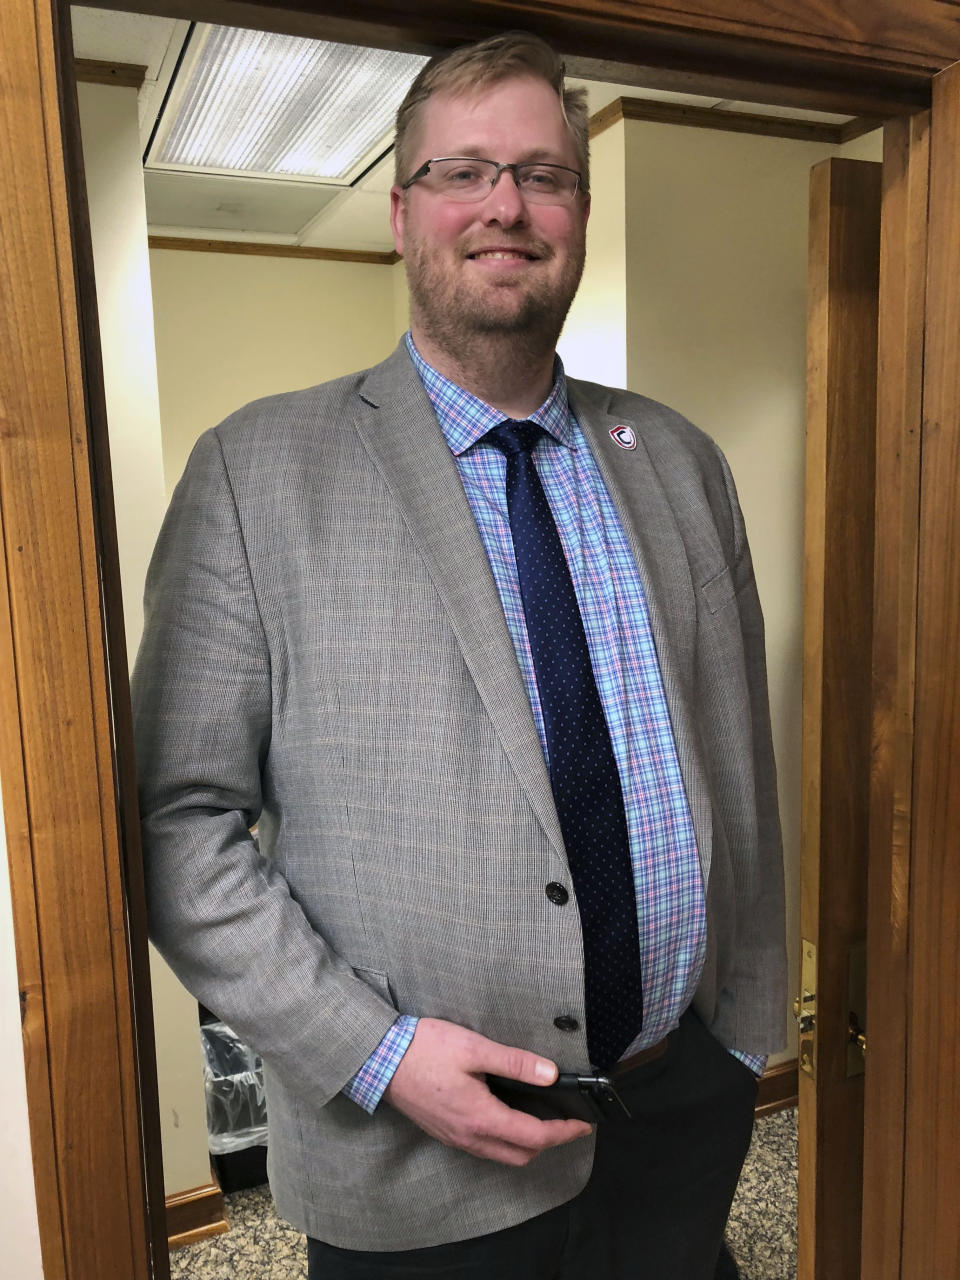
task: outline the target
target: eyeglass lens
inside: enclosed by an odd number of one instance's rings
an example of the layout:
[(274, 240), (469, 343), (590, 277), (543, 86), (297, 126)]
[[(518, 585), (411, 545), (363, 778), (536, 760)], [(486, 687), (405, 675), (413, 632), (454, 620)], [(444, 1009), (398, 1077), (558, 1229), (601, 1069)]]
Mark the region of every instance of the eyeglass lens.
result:
[[(466, 202), (482, 200), (489, 193), (502, 169), (495, 161), (469, 158), (447, 158), (431, 161), (428, 173), (423, 180), (447, 198)], [(573, 199), (578, 187), (579, 174), (562, 166), (540, 163), (530, 163), (510, 166), (523, 199), (536, 203), (563, 203)]]

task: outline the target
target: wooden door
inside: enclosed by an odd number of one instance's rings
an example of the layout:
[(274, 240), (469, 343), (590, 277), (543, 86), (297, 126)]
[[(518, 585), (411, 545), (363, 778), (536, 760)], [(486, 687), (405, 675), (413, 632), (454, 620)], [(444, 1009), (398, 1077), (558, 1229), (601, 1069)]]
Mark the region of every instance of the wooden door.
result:
[[(848, 1036), (851, 977), (865, 950), (872, 706), (871, 667), (873, 603), (874, 496), (881, 165), (833, 158), (816, 166), (811, 173), (810, 242), (808, 281), (808, 395), (806, 476), (803, 693), (801, 928), (802, 943), (799, 1074), (798, 1280), (859, 1280), (864, 1067)], [(856, 1010), (862, 1023), (866, 1015), (862, 1004)]]

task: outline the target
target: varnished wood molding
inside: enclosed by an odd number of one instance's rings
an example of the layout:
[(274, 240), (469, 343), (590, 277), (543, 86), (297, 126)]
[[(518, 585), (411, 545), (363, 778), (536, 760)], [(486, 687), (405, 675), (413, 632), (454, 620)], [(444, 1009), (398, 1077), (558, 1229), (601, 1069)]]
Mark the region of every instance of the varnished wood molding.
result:
[(140, 89), (146, 77), (147, 66), (89, 59), (76, 59), (74, 63), (75, 78), (79, 82), (112, 85)]
[(883, 1027), (882, 1052), (871, 1057), (865, 1104), (864, 1145), (864, 1195), (862, 1274), (873, 1280), (900, 1280), (903, 1215), (907, 1031), (910, 1015), (910, 922), (911, 852), (921, 451), (924, 423), (922, 395), (928, 223), (929, 114), (890, 122), (885, 129), (880, 273), (879, 364), (882, 374), (878, 394), (873, 679), (874, 706), (869, 841), (867, 967), (869, 978), (866, 1025)]
[(906, 954), (908, 961), (905, 1094), (906, 1136), (901, 1277), (947, 1277), (958, 1269), (956, 1188), (960, 1183), (960, 1093), (956, 1086), (956, 1064), (960, 1056), (960, 1019), (957, 1012), (957, 990), (960, 983), (960, 869), (956, 834), (960, 826), (960, 689), (957, 661), (960, 630), (960, 373), (957, 338), (960, 322), (960, 175), (955, 161), (960, 147), (960, 67), (952, 67), (935, 80), (929, 145), (930, 169), (922, 403), (920, 447), (918, 585), (909, 870)]
[(623, 98), (617, 98), (592, 115), (589, 122), (589, 133), (591, 140), (598, 136), (624, 118), (622, 106)]
[(843, 123), (822, 122), (781, 116), (668, 103), (637, 97), (623, 97), (615, 100), (592, 116), (590, 122), (590, 137), (596, 137), (621, 119), (638, 120), (723, 131), (819, 142), (837, 145), (857, 137), (879, 126), (875, 119), (859, 118)]
[(798, 1063), (796, 1059), (791, 1059), (766, 1069), (759, 1083), (755, 1114), (759, 1118), (798, 1105)]
[[(892, 116), (929, 105), (930, 76), (960, 58), (960, 31), (955, 7), (937, 0), (791, 0), (791, 4), (770, 5), (768, 0), (515, 0), (420, 0), (414, 6), (389, 5), (373, 0), (277, 0), (269, 4), (252, 0), (150, 0), (149, 11), (220, 24), (274, 30), (289, 34), (417, 52), (433, 52), (511, 27), (533, 31), (552, 42), (567, 59), (570, 74), (715, 95), (719, 98), (814, 106), (822, 109)], [(642, 68), (643, 79), (626, 81), (620, 75), (596, 75), (597, 69), (628, 63)], [(137, 11), (145, 8), (145, 0), (110, 0), (113, 7)]]
[(235, 254), (251, 256), (266, 256), (335, 261), (379, 265), (393, 265), (401, 259), (398, 253), (324, 248), (320, 247), (255, 242), (152, 235), (148, 237), (149, 248), (154, 249)]
[(166, 1219), (169, 1248), (174, 1248), (189, 1244), (229, 1231), (229, 1225), (225, 1217), (223, 1195), (217, 1182), (212, 1179), (210, 1183), (177, 1193), (166, 1197)]
[[(798, 1277), (803, 1280), (844, 1280), (860, 1275), (864, 1075), (847, 1075), (849, 1038), (843, 1034), (850, 1012), (850, 957), (866, 936), (872, 718), (873, 714), (872, 653), (878, 315), (882, 166), (835, 156), (813, 167), (810, 178), (802, 696), (800, 936), (816, 943), (816, 1076), (799, 1073), (798, 1169)], [(937, 1271), (909, 1272), (933, 1278)]]

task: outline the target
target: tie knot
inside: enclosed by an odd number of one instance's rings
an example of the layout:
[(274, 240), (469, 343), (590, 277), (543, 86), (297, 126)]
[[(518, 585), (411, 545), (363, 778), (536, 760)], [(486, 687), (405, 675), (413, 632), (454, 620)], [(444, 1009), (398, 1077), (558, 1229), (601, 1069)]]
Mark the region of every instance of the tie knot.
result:
[(532, 451), (543, 432), (543, 428), (534, 422), (527, 421), (519, 422), (508, 419), (488, 431), (483, 438), (507, 456), (533, 452)]

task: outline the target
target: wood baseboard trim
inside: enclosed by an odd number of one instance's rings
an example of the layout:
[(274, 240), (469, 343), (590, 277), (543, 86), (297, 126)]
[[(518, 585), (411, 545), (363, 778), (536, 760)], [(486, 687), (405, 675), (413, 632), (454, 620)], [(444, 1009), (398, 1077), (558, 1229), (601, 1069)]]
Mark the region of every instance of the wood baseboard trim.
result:
[(642, 98), (625, 97), (614, 100), (590, 118), (590, 138), (594, 138), (620, 120), (636, 120), (806, 141), (815, 141), (836, 145), (850, 140), (878, 127), (881, 122), (872, 117), (858, 117), (844, 123), (835, 123), (781, 116), (660, 102)]
[(196, 1242), (225, 1232), (230, 1228), (224, 1213), (224, 1198), (218, 1183), (213, 1178), (210, 1183), (167, 1196), (165, 1201), (168, 1244), (171, 1249)]
[(130, 64), (88, 59), (75, 59), (74, 64), (75, 75), (78, 82), (102, 84), (134, 88), (138, 89), (143, 85), (148, 68), (138, 64)]
[(798, 1101), (798, 1063), (795, 1058), (769, 1068), (760, 1080), (755, 1111), (756, 1117), (760, 1118), (797, 1105)]

